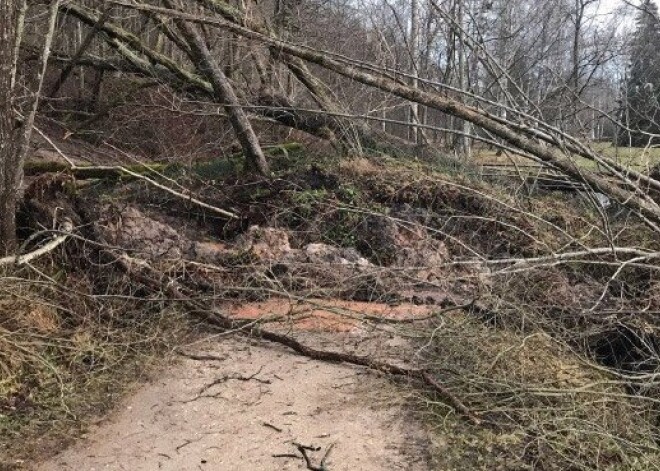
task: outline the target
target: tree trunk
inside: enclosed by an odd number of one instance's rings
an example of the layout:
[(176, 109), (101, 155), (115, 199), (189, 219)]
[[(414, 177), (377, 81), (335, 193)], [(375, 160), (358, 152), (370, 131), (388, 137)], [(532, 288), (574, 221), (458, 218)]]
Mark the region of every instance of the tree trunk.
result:
[[(65, 67), (62, 71), (58, 79), (47, 95), (54, 98), (58, 92), (73, 71), (81, 57), (85, 54), (87, 50), (105, 22), (109, 19), (112, 12), (112, 7), (107, 7), (102, 14), (97, 23), (87, 35), (78, 48), (71, 61)], [(79, 88), (84, 91), (84, 85)]]
[[(418, 0), (411, 0), (411, 20), (409, 41), (410, 59), (411, 66), (410, 71), (413, 77), (410, 83), (414, 89), (419, 88), (419, 65), (418, 61), (419, 53), (419, 5)], [(410, 121), (412, 125), (410, 135), (411, 139), (415, 144), (419, 144), (420, 139), (419, 132), (419, 128), (414, 125), (419, 124), (418, 120), (419, 114), (419, 103), (412, 102), (410, 112)]]
[(6, 0), (0, 3), (0, 255), (5, 255), (14, 252), (16, 247), (16, 232), (15, 211), (17, 195), (15, 189), (16, 174), (15, 159), (16, 127), (13, 112), (13, 84), (16, 73), (16, 58), (17, 50), (15, 46), (17, 42), (18, 23), (21, 1)]
[(575, 0), (575, 24), (572, 48), (572, 70), (570, 82), (570, 88), (571, 92), (570, 101), (570, 110), (571, 116), (568, 122), (573, 124), (573, 132), (579, 131), (579, 123), (578, 115), (579, 105), (579, 76), (580, 54), (580, 42), (582, 22), (584, 14), (585, 5), (582, 0)]
[(25, 15), (25, 2), (10, 0), (4, 0), (0, 6), (0, 171), (0, 251), (7, 254), (15, 251), (17, 246), (15, 213), (23, 177), (23, 166), (29, 147), (31, 136), (56, 25), (56, 21), (60, 0), (51, 0), (48, 12), (48, 27), (45, 35), (36, 75), (29, 82), (29, 95), (24, 105), (20, 123), (14, 118), (14, 89), (17, 71), (17, 58), (23, 29), (22, 22)]
[(217, 99), (224, 104), (230, 121), (245, 155), (247, 164), (250, 169), (258, 172), (263, 175), (267, 175), (271, 172), (257, 137), (245, 112), (241, 106), (237, 96), (229, 80), (213, 57), (196, 27), (185, 21), (177, 20), (177, 25), (188, 44), (191, 54), (190, 58), (211, 83)]
[[(456, 33), (457, 35), (457, 45), (456, 50), (457, 54), (458, 76), (458, 82), (459, 88), (463, 91), (468, 91), (469, 86), (468, 75), (467, 49), (464, 30), (463, 29), (467, 27), (464, 20), (465, 16), (463, 0), (458, 0), (456, 4), (456, 22), (458, 26)], [(469, 136), (472, 130), (471, 122), (465, 120), (460, 120), (458, 124), (460, 133), (456, 135), (456, 151), (459, 156), (467, 160), (471, 158), (471, 144)], [(466, 99), (462, 98), (463, 102)]]

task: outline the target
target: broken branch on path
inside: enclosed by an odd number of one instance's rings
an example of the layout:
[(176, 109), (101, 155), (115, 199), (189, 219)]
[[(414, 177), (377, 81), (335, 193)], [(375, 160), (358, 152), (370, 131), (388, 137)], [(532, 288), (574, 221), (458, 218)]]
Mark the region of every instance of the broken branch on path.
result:
[(291, 336), (264, 329), (252, 320), (236, 320), (217, 310), (211, 309), (204, 303), (195, 299), (193, 291), (176, 280), (166, 276), (156, 270), (145, 260), (134, 258), (125, 253), (118, 255), (106, 250), (129, 276), (161, 293), (165, 293), (187, 306), (191, 314), (195, 315), (211, 325), (226, 330), (244, 331), (255, 337), (285, 346), (299, 354), (315, 360), (356, 365), (392, 376), (407, 377), (422, 382), (443, 398), (461, 415), (474, 425), (480, 425), (481, 421), (467, 406), (448, 389), (444, 387), (425, 369), (401, 366), (368, 357), (342, 352), (316, 349), (299, 341)]
[(269, 341), (281, 344), (300, 354), (315, 360), (350, 364), (364, 367), (394, 376), (404, 376), (421, 381), (442, 397), (459, 413), (475, 425), (480, 425), (481, 421), (467, 406), (450, 391), (433, 378), (429, 372), (424, 369), (413, 368), (395, 365), (391, 363), (379, 361), (365, 356), (360, 356), (348, 353), (316, 349), (300, 342), (292, 337), (274, 332), (261, 329), (257, 325), (251, 333)]

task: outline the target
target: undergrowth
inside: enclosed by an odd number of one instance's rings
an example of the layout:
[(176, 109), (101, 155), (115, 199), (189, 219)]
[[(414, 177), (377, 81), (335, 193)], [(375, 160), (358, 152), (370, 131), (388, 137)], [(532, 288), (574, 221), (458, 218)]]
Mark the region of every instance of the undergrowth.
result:
[[(108, 273), (105, 280), (93, 279), (87, 274), (62, 271), (56, 257), (54, 263), (39, 265), (32, 270), (24, 269), (3, 272), (0, 281), (0, 469), (21, 468), (22, 463), (57, 451), (74, 436), (82, 432), (85, 424), (91, 417), (105, 414), (126, 390), (144, 378), (149, 364), (158, 365), (158, 356), (181, 337), (187, 324), (175, 308), (134, 298), (134, 293), (117, 274)], [(61, 279), (55, 284), (53, 277)]]
[(652, 411), (654, 398), (630, 394), (627, 383), (540, 329), (524, 335), (511, 329), (493, 328), (463, 314), (444, 316), (442, 325), (429, 334), (430, 340), (421, 351), (425, 359), (445, 386), (467, 401), (471, 409), (487, 422), (481, 427), (471, 427), (440, 402), (427, 397), (425, 413), (438, 434), (434, 452), (440, 469), (455, 470), (467, 469), (498, 470), (658, 470), (660, 455)]

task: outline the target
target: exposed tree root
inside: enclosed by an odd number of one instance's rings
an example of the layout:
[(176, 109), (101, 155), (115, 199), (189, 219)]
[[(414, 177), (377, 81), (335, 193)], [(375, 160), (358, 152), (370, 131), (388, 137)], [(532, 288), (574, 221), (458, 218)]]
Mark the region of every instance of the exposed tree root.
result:
[[(184, 306), (190, 314), (210, 325), (226, 331), (242, 332), (264, 340), (282, 345), (300, 354), (315, 360), (350, 364), (378, 371), (391, 376), (408, 377), (424, 384), (440, 396), (458, 412), (473, 424), (477, 425), (482, 422), (463, 402), (434, 378), (430, 372), (425, 369), (398, 365), (365, 356), (361, 356), (350, 353), (317, 349), (287, 335), (263, 328), (258, 321), (232, 318), (216, 309), (206, 300), (200, 299), (200, 294), (206, 292), (204, 282), (187, 279), (182, 282), (151, 266), (147, 260), (136, 258), (120, 248), (114, 247), (105, 240), (95, 227), (94, 218), (89, 212), (88, 205), (70, 196), (74, 203), (70, 205), (71, 217), (79, 221), (82, 234), (77, 238), (93, 241), (94, 250), (98, 251), (99, 259), (111, 265), (115, 265), (137, 284), (141, 285), (154, 296), (164, 296)], [(56, 182), (43, 190), (43, 194), (57, 192), (58, 186)], [(49, 201), (58, 201), (53, 195), (49, 195)], [(45, 215), (49, 211), (42, 211)]]

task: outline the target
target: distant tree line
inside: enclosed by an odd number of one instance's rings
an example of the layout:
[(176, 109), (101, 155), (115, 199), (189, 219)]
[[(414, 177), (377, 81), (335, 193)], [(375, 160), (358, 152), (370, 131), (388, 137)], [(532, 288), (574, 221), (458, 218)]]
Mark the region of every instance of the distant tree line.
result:
[(639, 9), (636, 20), (636, 26), (630, 42), (630, 59), (623, 85), (619, 120), (622, 125), (615, 137), (617, 145), (632, 147), (642, 147), (660, 143), (657, 138), (660, 134), (660, 24), (657, 7), (653, 0), (644, 0)]

